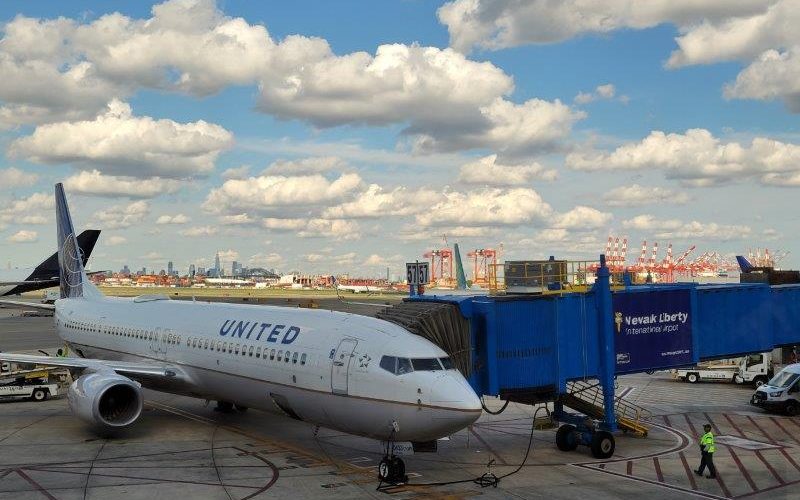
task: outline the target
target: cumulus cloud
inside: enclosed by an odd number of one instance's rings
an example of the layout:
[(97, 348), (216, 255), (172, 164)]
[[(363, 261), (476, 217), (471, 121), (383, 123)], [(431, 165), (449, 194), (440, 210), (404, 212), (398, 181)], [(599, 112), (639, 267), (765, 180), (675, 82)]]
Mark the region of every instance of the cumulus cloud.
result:
[(160, 195), (174, 193), (182, 187), (182, 182), (175, 179), (167, 179), (156, 177), (142, 179), (130, 176), (105, 175), (96, 169), (91, 171), (82, 171), (65, 179), (64, 186), (69, 192), (93, 196), (110, 197), (114, 198), (122, 196), (133, 198), (153, 198)]
[(38, 241), (38, 235), (36, 231), (24, 230), (20, 230), (7, 238), (7, 241), (14, 243), (30, 243)]
[(655, 237), (660, 239), (683, 240), (712, 240), (723, 241), (747, 239), (752, 235), (752, 229), (747, 225), (728, 225), (711, 222), (705, 223), (695, 221), (685, 222), (678, 219), (659, 219), (651, 215), (640, 215), (622, 222), (625, 229), (634, 229), (654, 233)]
[(714, 185), (739, 179), (755, 177), (764, 184), (771, 184), (778, 178), (786, 176), (792, 177), (800, 173), (800, 145), (759, 137), (754, 138), (749, 145), (733, 141), (725, 142), (703, 129), (690, 129), (683, 134), (654, 131), (640, 142), (625, 144), (610, 152), (587, 151), (571, 153), (566, 158), (566, 165), (577, 170), (602, 170), (606, 169), (633, 170), (650, 168), (663, 170), (668, 178), (678, 179), (687, 185), (700, 186)]
[(233, 179), (225, 181), (220, 187), (212, 190), (207, 197), (203, 205), (209, 212), (223, 214), (240, 213), (248, 211), (267, 211), (282, 207), (317, 205), (349, 197), (362, 185), (362, 179), (357, 173), (341, 174), (337, 179), (329, 180), (320, 174), (300, 176), (288, 176), (266, 175), (240, 180)]
[(39, 177), (37, 174), (26, 172), (17, 168), (12, 167), (4, 169), (0, 169), (0, 189), (8, 189), (18, 187), (26, 187), (34, 185), (38, 181)]
[(249, 257), (247, 262), (250, 267), (269, 267), (282, 264), (284, 260), (280, 254), (273, 252), (268, 253), (257, 253)]
[(339, 157), (312, 157), (295, 160), (279, 160), (272, 163), (264, 170), (262, 175), (287, 175), (291, 176), (321, 174), (331, 171), (341, 171), (347, 169), (347, 163)]
[(303, 120), (319, 127), (359, 124), (377, 125), (402, 124), (411, 144), (421, 151), (485, 148), (531, 151), (554, 147), (583, 115), (556, 101), (530, 100), (522, 104), (506, 100), (513, 90), (513, 79), (494, 64), (470, 60), (456, 50), (394, 43), (380, 46), (373, 52), (335, 53), (325, 39), (294, 35), (275, 41), (265, 27), (223, 14), (212, 0), (171, 0), (153, 7), (149, 19), (134, 19), (114, 12), (87, 23), (61, 18), (53, 21), (18, 17), (6, 26), (0, 49), (0, 67), (5, 79), (0, 85), (0, 122), (12, 124), (87, 120), (103, 110), (112, 99), (125, 99), (141, 88), (175, 91), (197, 96), (209, 95), (232, 85), (258, 85), (257, 109), (281, 118)]
[(527, 188), (504, 189), (488, 188), (466, 192), (448, 191), (443, 194), (443, 200), (429, 208), (430, 209), (415, 216), (417, 224), (427, 227), (438, 226), (484, 226), (517, 225), (541, 221), (552, 214), (552, 209), (535, 190)]
[(594, 208), (580, 205), (568, 211), (556, 215), (552, 223), (552, 228), (559, 229), (576, 229), (585, 230), (601, 228), (607, 226), (612, 218), (612, 214), (600, 211)]
[(51, 164), (70, 163), (89, 165), (104, 173), (130, 175), (141, 177), (159, 176), (177, 178), (206, 174), (212, 170), (217, 156), (232, 145), (233, 136), (222, 127), (202, 121), (184, 124), (167, 119), (155, 120), (149, 117), (134, 117), (128, 104), (115, 100), (110, 103), (106, 112), (92, 120), (52, 123), (37, 127), (31, 135), (19, 138), (12, 142), (9, 149), (12, 157), (23, 157), (34, 162)]
[(626, 207), (647, 205), (651, 204), (667, 204), (671, 205), (684, 204), (689, 201), (689, 197), (687, 193), (657, 186), (644, 186), (637, 184), (626, 186), (620, 186), (609, 191), (602, 197), (608, 206)]
[(167, 215), (166, 214), (158, 217), (155, 223), (160, 225), (169, 224), (185, 224), (189, 222), (191, 218), (183, 214), (177, 214), (173, 216)]
[(644, 2), (633, 0), (600, 0), (589, 2), (581, 0), (565, 0), (557, 2), (542, 0), (457, 0), (446, 3), (438, 11), (439, 20), (448, 28), (451, 46), (465, 53), (476, 47), (493, 50), (522, 45), (555, 43), (586, 34), (601, 34), (624, 28), (643, 29), (666, 23), (672, 23), (682, 26), (698, 22), (704, 19), (719, 19), (762, 12), (770, 0), (751, 1), (747, 0), (707, 0), (702, 2), (691, 0), (655, 0)]
[(277, 231), (294, 232), (298, 237), (305, 238), (325, 237), (340, 240), (354, 240), (361, 238), (360, 227), (357, 222), (349, 220), (335, 219), (330, 220), (318, 219), (305, 219), (297, 218), (291, 219), (269, 218), (262, 219), (262, 227), (271, 230)]
[(389, 216), (399, 216), (410, 215), (427, 210), (429, 206), (441, 200), (441, 195), (433, 190), (425, 189), (412, 190), (402, 187), (387, 190), (376, 184), (371, 184), (366, 190), (356, 195), (354, 200), (326, 208), (322, 213), (322, 217), (328, 219), (375, 218)]
[(497, 162), (497, 155), (493, 154), (465, 164), (460, 167), (459, 181), (468, 184), (478, 184), (492, 186), (516, 186), (530, 184), (534, 179), (549, 181), (555, 180), (559, 174), (553, 169), (546, 169), (538, 163), (534, 163), (518, 165), (507, 165)]
[(214, 226), (196, 226), (179, 231), (179, 235), (187, 237), (205, 237), (214, 235), (218, 233), (218, 228)]
[(800, 24), (800, 11), (795, 0), (778, 0), (771, 3), (768, 8), (740, 16), (733, 16), (720, 20), (707, 20), (685, 29), (676, 40), (678, 47), (670, 56), (666, 66), (674, 68), (688, 65), (707, 64), (729, 61), (742, 61), (750, 64), (738, 74), (734, 82), (726, 84), (723, 95), (727, 98), (754, 99), (765, 100), (782, 99), (789, 109), (796, 113), (800, 111), (800, 33), (795, 27)]
[(6, 225), (12, 223), (42, 224), (48, 222), (45, 213), (48, 217), (52, 213), (55, 206), (54, 195), (47, 193), (35, 193), (25, 198), (13, 199), (0, 205), (0, 224)]
[(109, 246), (116, 246), (121, 245), (127, 243), (127, 239), (125, 237), (117, 235), (115, 235), (104, 239), (104, 244), (108, 245)]
[(593, 92), (579, 92), (574, 99), (575, 103), (580, 104), (587, 104), (597, 100), (604, 100), (613, 99), (616, 94), (616, 87), (611, 83), (597, 86)]
[(231, 179), (243, 179), (249, 176), (250, 169), (250, 165), (243, 165), (238, 167), (226, 169), (221, 173), (221, 177), (226, 180)]
[(122, 229), (141, 224), (150, 211), (150, 207), (148, 202), (144, 200), (140, 200), (126, 205), (116, 205), (103, 210), (98, 211), (93, 214), (94, 223), (98, 224), (101, 229)]

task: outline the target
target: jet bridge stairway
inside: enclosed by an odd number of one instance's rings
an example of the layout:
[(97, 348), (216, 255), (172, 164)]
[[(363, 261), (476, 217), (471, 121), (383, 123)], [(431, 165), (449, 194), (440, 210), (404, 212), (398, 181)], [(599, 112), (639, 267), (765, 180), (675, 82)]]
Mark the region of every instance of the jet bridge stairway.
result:
[[(599, 382), (572, 381), (568, 382), (567, 393), (560, 397), (560, 402), (566, 406), (591, 417), (599, 419), (604, 419), (603, 392)], [(617, 420), (618, 427), (627, 432), (631, 432), (641, 437), (646, 437), (649, 429), (643, 422), (651, 418), (651, 413), (644, 408), (624, 400), (621, 396), (616, 396), (614, 408)]]

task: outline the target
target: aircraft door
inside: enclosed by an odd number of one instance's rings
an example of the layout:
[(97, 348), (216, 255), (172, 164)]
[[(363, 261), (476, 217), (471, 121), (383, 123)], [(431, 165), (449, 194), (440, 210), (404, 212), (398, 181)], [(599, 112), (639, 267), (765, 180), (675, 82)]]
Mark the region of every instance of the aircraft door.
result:
[(160, 350), (160, 357), (165, 358), (168, 351), (168, 346), (170, 341), (175, 335), (173, 330), (169, 329), (165, 329), (161, 334), (160, 345), (161, 345)]
[(358, 341), (354, 339), (346, 338), (341, 341), (332, 359), (331, 376), (331, 386), (333, 394), (348, 394), (348, 375), (354, 351)]

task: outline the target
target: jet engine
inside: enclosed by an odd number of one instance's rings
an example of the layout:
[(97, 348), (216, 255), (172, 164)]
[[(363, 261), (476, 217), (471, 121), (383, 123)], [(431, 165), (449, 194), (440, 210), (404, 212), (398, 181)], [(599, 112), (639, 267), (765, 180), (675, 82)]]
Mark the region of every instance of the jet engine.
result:
[(129, 378), (110, 372), (93, 372), (81, 376), (71, 384), (68, 393), (68, 399), (71, 410), (76, 416), (99, 430), (110, 431), (124, 428), (134, 423), (141, 413), (143, 404), (143, 398), (140, 385)]

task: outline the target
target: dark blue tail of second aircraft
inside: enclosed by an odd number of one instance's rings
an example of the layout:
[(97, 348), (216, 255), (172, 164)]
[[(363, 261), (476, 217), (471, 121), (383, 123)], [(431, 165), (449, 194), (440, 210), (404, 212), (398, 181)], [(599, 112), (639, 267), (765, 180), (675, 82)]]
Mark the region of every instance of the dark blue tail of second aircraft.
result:
[(752, 270), (754, 266), (743, 256), (738, 255), (737, 254), (736, 259), (739, 265), (740, 269), (742, 273), (748, 272)]

